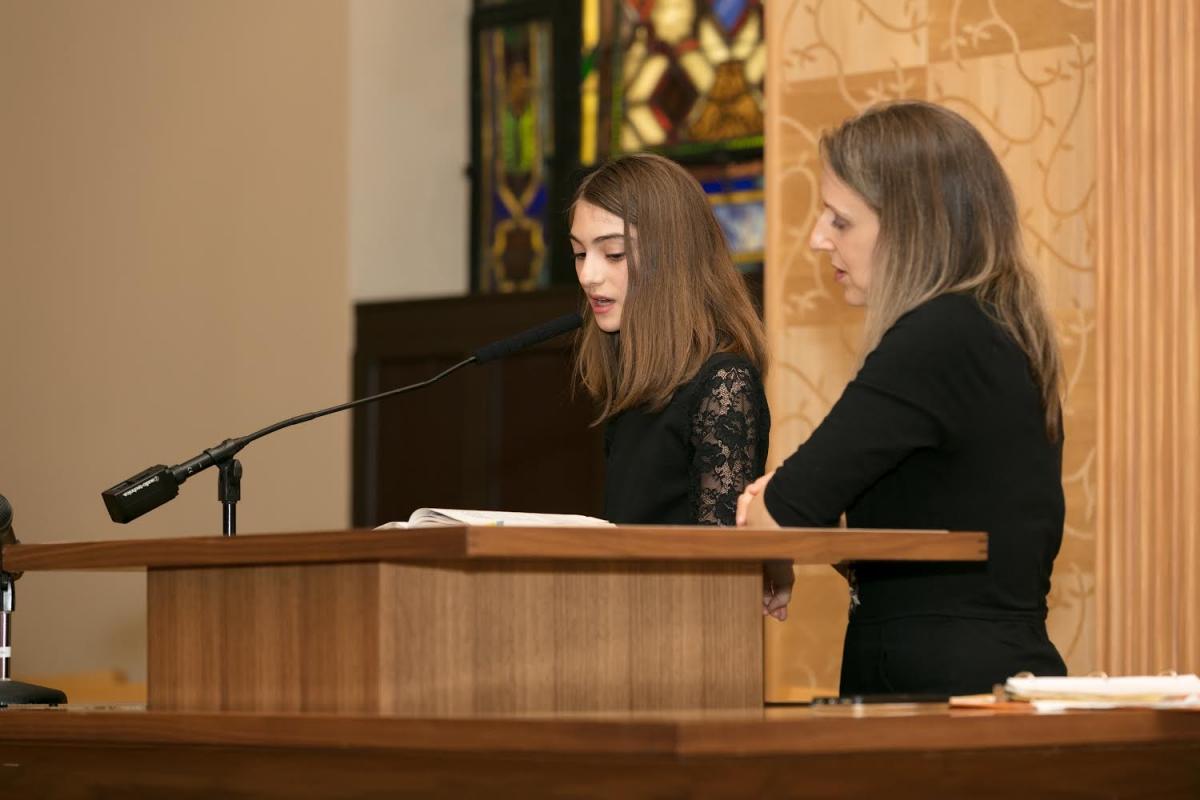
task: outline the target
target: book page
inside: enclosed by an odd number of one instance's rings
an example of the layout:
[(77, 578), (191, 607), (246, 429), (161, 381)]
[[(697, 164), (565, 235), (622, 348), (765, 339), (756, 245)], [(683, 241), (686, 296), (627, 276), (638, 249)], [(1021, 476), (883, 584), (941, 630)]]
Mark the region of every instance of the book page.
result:
[(456, 525), (491, 526), (574, 527), (614, 526), (611, 522), (599, 518), (582, 515), (459, 509), (422, 508), (414, 511), (407, 522), (390, 522), (375, 528), (379, 530)]

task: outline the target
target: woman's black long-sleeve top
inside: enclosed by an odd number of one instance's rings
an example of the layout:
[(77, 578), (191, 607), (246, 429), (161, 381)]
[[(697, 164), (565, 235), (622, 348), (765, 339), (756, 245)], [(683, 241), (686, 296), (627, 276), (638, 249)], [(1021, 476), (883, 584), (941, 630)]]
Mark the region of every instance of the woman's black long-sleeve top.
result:
[(872, 562), (856, 566), (860, 604), (851, 615), (851, 624), (920, 616), (943, 616), (996, 620), (1045, 620), (1052, 565), (1061, 543), (1065, 502), (1061, 484), (1062, 441), (1048, 438), (1041, 396), (1023, 351), (971, 296), (952, 294), (934, 298), (902, 317), (888, 330), (824, 421), (775, 474), (763, 496), (768, 510), (780, 524), (790, 526), (832, 526), (844, 511), (850, 527), (988, 531), (990, 555), (985, 563)]
[(656, 413), (643, 408), (628, 409), (609, 420), (605, 434), (606, 472), (605, 517), (612, 522), (627, 524), (688, 524), (733, 525), (737, 499), (745, 485), (763, 473), (768, 449), (770, 418), (761, 378), (750, 362), (743, 355), (720, 353), (708, 359), (693, 379), (679, 387), (666, 407)]

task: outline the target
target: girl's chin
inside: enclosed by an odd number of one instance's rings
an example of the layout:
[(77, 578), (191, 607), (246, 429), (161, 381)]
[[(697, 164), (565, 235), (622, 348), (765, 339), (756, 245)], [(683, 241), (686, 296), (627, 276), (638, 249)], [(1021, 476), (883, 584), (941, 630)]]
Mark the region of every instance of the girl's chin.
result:
[(620, 328), (619, 319), (614, 320), (610, 320), (599, 318), (595, 318), (595, 323), (598, 329), (606, 333), (618, 333)]

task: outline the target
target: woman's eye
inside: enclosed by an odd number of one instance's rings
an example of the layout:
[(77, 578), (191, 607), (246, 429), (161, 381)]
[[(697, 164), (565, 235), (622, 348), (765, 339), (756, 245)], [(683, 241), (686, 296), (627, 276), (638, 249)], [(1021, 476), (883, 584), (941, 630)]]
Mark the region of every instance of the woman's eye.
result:
[(847, 229), (849, 226), (849, 222), (843, 218), (836, 215), (834, 215), (831, 222), (832, 227), (839, 231)]
[(619, 253), (610, 253), (606, 254), (607, 259), (612, 262), (619, 262), (625, 258), (625, 254), (623, 252)]
[(577, 261), (584, 259), (586, 254), (582, 252), (573, 252), (573, 258)]

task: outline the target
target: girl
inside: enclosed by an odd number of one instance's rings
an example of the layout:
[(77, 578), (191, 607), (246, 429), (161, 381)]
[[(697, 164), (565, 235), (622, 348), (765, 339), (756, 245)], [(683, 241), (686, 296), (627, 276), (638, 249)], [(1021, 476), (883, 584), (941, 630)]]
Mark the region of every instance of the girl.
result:
[(764, 467), (768, 446), (769, 414), (761, 382), (766, 363), (763, 327), (753, 308), (743, 279), (734, 267), (722, 232), (698, 182), (676, 163), (657, 155), (641, 154), (618, 158), (587, 176), (577, 191), (568, 217), (577, 275), (586, 297), (584, 328), (578, 343), (577, 374), (600, 408), (599, 420), (606, 421), (606, 517), (616, 523), (733, 525), (738, 494)]

